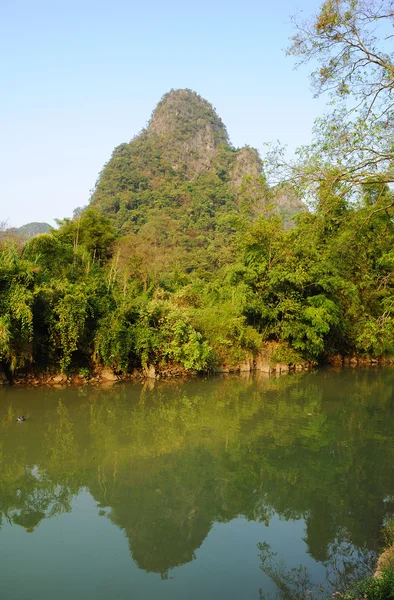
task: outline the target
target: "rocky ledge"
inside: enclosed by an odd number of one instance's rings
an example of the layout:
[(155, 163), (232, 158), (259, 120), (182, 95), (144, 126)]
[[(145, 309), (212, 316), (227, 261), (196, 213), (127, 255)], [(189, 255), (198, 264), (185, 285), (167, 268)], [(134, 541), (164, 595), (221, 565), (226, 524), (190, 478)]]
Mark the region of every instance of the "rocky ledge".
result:
[(390, 569), (394, 570), (394, 544), (388, 548), (380, 555), (374, 575), (375, 578), (381, 578), (383, 574), (383, 569)]

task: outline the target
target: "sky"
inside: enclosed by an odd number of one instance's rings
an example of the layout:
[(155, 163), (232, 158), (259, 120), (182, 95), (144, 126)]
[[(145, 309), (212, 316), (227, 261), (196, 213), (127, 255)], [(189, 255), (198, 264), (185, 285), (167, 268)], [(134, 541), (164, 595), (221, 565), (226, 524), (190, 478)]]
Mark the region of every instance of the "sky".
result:
[(318, 12), (321, 3), (315, 0), (236, 0), (105, 0), (0, 0), (0, 222), (7, 221), (7, 226), (18, 226), (33, 221), (53, 223), (56, 218), (71, 217), (75, 208), (86, 205), (102, 168), (117, 145), (129, 141), (146, 125), (155, 106), (162, 96), (171, 89), (190, 88), (211, 102), (226, 125), (232, 144), (237, 147), (247, 144), (263, 152), (265, 143), (278, 140), (289, 147), (290, 154), (297, 146), (309, 143), (314, 119), (324, 112), (326, 99), (313, 97), (308, 77), (311, 65), (294, 70), (296, 59), (285, 55), (293, 29), (290, 16), (299, 12), (306, 18)]

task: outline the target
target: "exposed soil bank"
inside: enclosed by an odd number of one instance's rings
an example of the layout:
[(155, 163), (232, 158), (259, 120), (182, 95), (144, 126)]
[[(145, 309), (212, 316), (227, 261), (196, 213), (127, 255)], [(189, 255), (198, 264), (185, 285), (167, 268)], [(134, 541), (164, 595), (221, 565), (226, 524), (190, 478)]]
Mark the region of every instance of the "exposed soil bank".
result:
[(143, 370), (139, 370), (135, 369), (132, 373), (119, 372), (108, 367), (103, 368), (83, 369), (69, 373), (63, 373), (52, 370), (44, 371), (33, 371), (19, 372), (10, 377), (0, 370), (0, 385), (41, 386), (45, 386), (60, 387), (72, 385), (79, 386), (88, 384), (95, 385), (114, 383), (118, 381), (146, 379), (148, 378), (157, 379), (164, 377), (170, 378), (175, 377), (190, 377), (194, 374), (187, 371), (180, 365), (167, 365), (165, 369), (158, 370), (151, 366)]
[[(197, 373), (187, 371), (181, 364), (173, 363), (169, 364), (149, 365), (143, 369), (134, 369), (132, 373), (113, 370), (109, 367), (96, 367), (89, 369), (83, 369), (66, 374), (49, 369), (45, 371), (28, 370), (11, 375), (0, 368), (0, 385), (10, 384), (32, 386), (48, 385), (53, 386), (99, 384), (127, 380), (172, 378), (176, 377), (191, 378)], [(279, 362), (275, 359), (275, 351), (278, 347), (273, 343), (268, 343), (258, 354), (248, 354), (238, 364), (221, 364), (214, 369), (214, 373), (237, 373), (258, 372), (274, 376), (292, 372), (306, 371), (317, 365), (307, 361), (295, 363)], [(326, 356), (325, 363), (335, 367), (349, 366), (353, 367), (364, 366), (384, 366), (394, 364), (394, 357), (369, 358), (353, 356), (349, 357), (338, 355)]]
[[(152, 379), (153, 380), (175, 378), (190, 378), (198, 375), (194, 372), (188, 371), (180, 364), (168, 364), (164, 365), (149, 365), (143, 369), (136, 369), (130, 373), (119, 372), (108, 367), (102, 368), (95, 368), (91, 370), (84, 369), (80, 371), (66, 374), (52, 370), (43, 372), (33, 371), (19, 372), (10, 377), (0, 370), (0, 385), (8, 385), (39, 386), (44, 385), (55, 386), (97, 384), (128, 380)], [(308, 370), (312, 368), (313, 364), (307, 362), (295, 365), (280, 363), (269, 364), (269, 361), (256, 360), (251, 357), (236, 365), (223, 365), (214, 370), (215, 374), (258, 372), (264, 373), (268, 376), (276, 376), (290, 372)]]
[(389, 356), (372, 358), (368, 357), (352, 356), (343, 356), (339, 354), (335, 355), (330, 355), (326, 357), (326, 362), (331, 365), (336, 366), (350, 366), (354, 367), (359, 366), (374, 366), (379, 365), (383, 366), (390, 365), (394, 364), (394, 357)]

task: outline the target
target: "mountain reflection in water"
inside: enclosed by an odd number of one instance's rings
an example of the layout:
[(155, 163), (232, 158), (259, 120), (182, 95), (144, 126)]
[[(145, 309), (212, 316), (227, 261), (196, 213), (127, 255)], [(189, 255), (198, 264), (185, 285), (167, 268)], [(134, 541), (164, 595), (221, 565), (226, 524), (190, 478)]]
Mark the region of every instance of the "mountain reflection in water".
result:
[[(336, 586), (368, 570), (376, 556), (382, 524), (394, 513), (393, 370), (348, 370), (336, 371), (327, 370), (278, 378), (240, 377), (220, 377), (183, 383), (176, 381), (140, 384), (117, 384), (109, 388), (57, 389), (34, 389), (6, 388), (0, 390), (0, 543), (4, 526), (18, 526), (33, 534), (48, 520), (73, 510), (73, 498), (86, 491), (95, 499), (96, 512), (120, 528), (127, 536), (131, 557), (141, 570), (167, 578), (170, 570), (192, 561), (215, 524), (225, 524), (239, 518), (271, 528), (273, 521), (302, 521), (306, 556), (321, 564)], [(262, 578), (265, 573), (283, 594), (301, 585), (298, 577), (261, 537), (255, 539), (254, 552)], [(15, 425), (16, 414), (26, 414), (24, 425)], [(303, 570), (308, 586), (319, 584), (327, 586), (327, 580), (311, 582)], [(228, 590), (219, 597), (236, 598)], [(243, 562), (239, 557), (239, 575), (242, 579)], [(299, 556), (298, 565), (302, 565), (304, 556)], [(279, 548), (286, 549), (286, 539)]]

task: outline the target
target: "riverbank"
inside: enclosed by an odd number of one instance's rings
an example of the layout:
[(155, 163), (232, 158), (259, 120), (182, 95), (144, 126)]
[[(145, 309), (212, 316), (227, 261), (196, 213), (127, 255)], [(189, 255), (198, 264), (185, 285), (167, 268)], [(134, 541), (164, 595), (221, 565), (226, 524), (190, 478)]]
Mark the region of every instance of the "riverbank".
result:
[(373, 576), (368, 578), (357, 585), (357, 594), (352, 593), (342, 597), (342, 600), (354, 600), (359, 598), (363, 598), (367, 600), (389, 600), (394, 598), (394, 521), (389, 521), (383, 529), (383, 537), (385, 541), (383, 551), (379, 556)]
[[(15, 374), (9, 379), (4, 372), (0, 371), (0, 386), (16, 385), (25, 387), (34, 387), (45, 386), (54, 387), (77, 386), (110, 384), (123, 381), (135, 381), (177, 379), (185, 380), (197, 377), (202, 374), (188, 371), (181, 365), (174, 364), (163, 367), (151, 365), (144, 369), (136, 369), (130, 373), (118, 372), (108, 367), (82, 370), (69, 373), (62, 373), (58, 371), (33, 371)], [(312, 363), (306, 363), (297, 365), (275, 364), (261, 367), (245, 363), (232, 367), (221, 367), (211, 372), (215, 375), (238, 374), (258, 374), (267, 377), (277, 377), (287, 374), (311, 371), (319, 366)], [(373, 360), (367, 361), (363, 359), (356, 361), (336, 361), (324, 365), (336, 369), (340, 369), (344, 367), (363, 368), (367, 367), (376, 368), (393, 365), (393, 360)]]
[[(157, 364), (149, 364), (143, 368), (136, 368), (129, 372), (101, 366), (93, 365), (89, 368), (72, 368), (66, 374), (52, 367), (46, 370), (28, 369), (11, 374), (0, 368), (0, 385), (7, 385), (11, 384), (27, 386), (38, 386), (42, 385), (55, 386), (97, 384), (131, 380), (182, 378), (186, 379), (198, 376), (198, 372), (186, 369), (181, 363), (173, 362), (161, 362)], [(286, 347), (275, 342), (267, 342), (258, 353), (246, 353), (239, 362), (223, 362), (215, 367), (209, 372), (216, 374), (261, 373), (274, 377), (293, 372), (308, 371), (319, 366), (317, 363), (290, 358)], [(328, 365), (335, 368), (350, 367), (371, 367), (388, 366), (394, 364), (394, 357), (389, 356), (385, 357), (370, 358), (359, 356), (345, 356), (338, 354), (324, 357), (323, 365)], [(298, 362), (288, 362), (294, 359)]]

